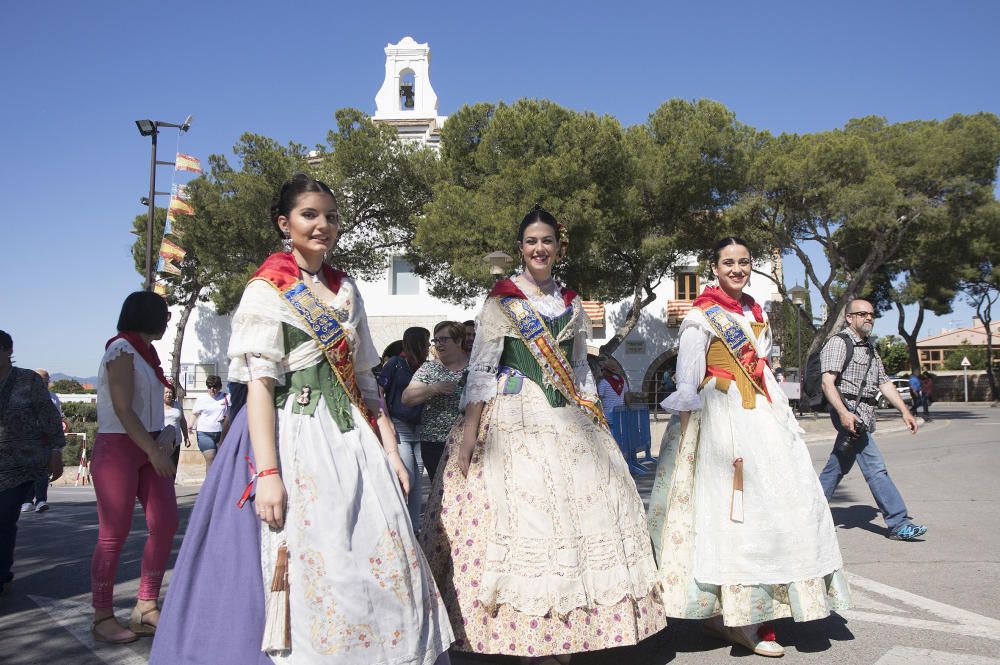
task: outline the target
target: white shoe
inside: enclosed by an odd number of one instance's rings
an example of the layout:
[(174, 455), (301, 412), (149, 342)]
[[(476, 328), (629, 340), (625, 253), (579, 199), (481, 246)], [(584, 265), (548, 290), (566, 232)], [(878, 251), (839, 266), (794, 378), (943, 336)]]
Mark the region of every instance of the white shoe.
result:
[(43, 512), (47, 511), (50, 507), (45, 501), (41, 501), (36, 504), (35, 509), (34, 507), (35, 512)]
[[(776, 641), (763, 639), (758, 635), (763, 624), (756, 624), (745, 626), (725, 626), (720, 617), (715, 617), (703, 623), (705, 632), (735, 644), (746, 647), (758, 655), (769, 657), (780, 657), (784, 655), (784, 648)], [(774, 633), (768, 628), (768, 633)]]
[(32, 503), (28, 502), (29, 503), (23, 503), (21, 507), (21, 512), (23, 513), (30, 512), (34, 510), (34, 506)]

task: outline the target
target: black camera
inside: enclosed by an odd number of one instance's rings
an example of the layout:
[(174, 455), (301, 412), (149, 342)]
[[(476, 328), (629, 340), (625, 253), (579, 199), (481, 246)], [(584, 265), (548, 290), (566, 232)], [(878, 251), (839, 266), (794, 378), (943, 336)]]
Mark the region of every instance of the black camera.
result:
[(862, 447), (867, 441), (868, 428), (861, 420), (856, 418), (855, 425), (855, 430), (846, 438), (842, 438), (838, 437), (835, 446), (836, 451), (842, 453), (850, 453), (854, 452), (856, 448)]

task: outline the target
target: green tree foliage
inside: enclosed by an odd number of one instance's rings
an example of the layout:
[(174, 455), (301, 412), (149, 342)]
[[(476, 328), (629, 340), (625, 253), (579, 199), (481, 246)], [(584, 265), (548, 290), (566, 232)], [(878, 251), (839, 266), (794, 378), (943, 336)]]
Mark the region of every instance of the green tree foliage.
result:
[(63, 450), (63, 464), (70, 466), (76, 466), (80, 460), (80, 450), (82, 446), (83, 438), (72, 434), (81, 433), (86, 435), (88, 450), (92, 449), (97, 432), (97, 417), (96, 404), (79, 402), (68, 402), (63, 404), (63, 413), (67, 423), (66, 445)]
[(968, 358), (970, 363), (969, 370), (983, 371), (987, 368), (986, 355), (986, 351), (985, 347), (979, 346), (972, 346), (966, 340), (958, 347), (948, 350), (944, 355), (943, 361), (944, 369), (949, 370), (963, 370), (962, 364), (963, 358)]
[(556, 274), (588, 298), (607, 300), (631, 298), (631, 308), (602, 352), (611, 353), (639, 320), (641, 309), (655, 299), (653, 290), (668, 273), (715, 215), (735, 199), (742, 162), (742, 143), (746, 131), (725, 107), (715, 102), (670, 100), (651, 115), (647, 123), (625, 130), (615, 118), (572, 111), (547, 101), (522, 100), (510, 105), (478, 104), (464, 107), (452, 115), (442, 131), (441, 178), (434, 184), (432, 200), (425, 206), (425, 215), (417, 219), (414, 252), (418, 272), (429, 281), (432, 295), (456, 302), (467, 302), (487, 291), (493, 280), (482, 256), (500, 250), (517, 257), (516, 225), (534, 203), (539, 202), (567, 227), (570, 237), (569, 257), (556, 268)]
[(51, 383), (49, 387), (50, 392), (61, 394), (82, 394), (92, 392), (83, 387), (84, 386), (74, 379), (59, 379)]
[(907, 341), (893, 335), (887, 335), (878, 338), (875, 345), (882, 360), (887, 373), (892, 376), (909, 369), (909, 353)]
[[(882, 118), (870, 117), (850, 121), (843, 129), (809, 135), (760, 135), (755, 142), (745, 192), (728, 214), (735, 225), (761, 245), (778, 247), (802, 261), (809, 282), (821, 293), (827, 306), (827, 318), (819, 327), (810, 352), (814, 350), (838, 328), (850, 299), (867, 294), (881, 269), (902, 256), (903, 245), (916, 243), (931, 254), (942, 225), (969, 218), (980, 208), (993, 202), (993, 187), (1000, 150), (1000, 120), (991, 113), (957, 115), (943, 121), (919, 121), (891, 124)], [(827, 274), (809, 257), (811, 248), (820, 248), (829, 266)], [(928, 254), (908, 256), (909, 267), (919, 266)]]

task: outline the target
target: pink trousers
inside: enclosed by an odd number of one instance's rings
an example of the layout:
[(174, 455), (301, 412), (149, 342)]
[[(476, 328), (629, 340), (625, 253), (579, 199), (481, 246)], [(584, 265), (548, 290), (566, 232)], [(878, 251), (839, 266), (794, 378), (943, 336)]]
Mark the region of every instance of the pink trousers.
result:
[(97, 434), (92, 456), (91, 469), (97, 502), (99, 533), (91, 564), (93, 607), (97, 609), (111, 609), (113, 605), (114, 582), (120, 555), (131, 527), (136, 497), (143, 507), (149, 533), (143, 551), (138, 599), (158, 600), (161, 583), (178, 523), (178, 512), (173, 478), (158, 476), (144, 452), (125, 434)]

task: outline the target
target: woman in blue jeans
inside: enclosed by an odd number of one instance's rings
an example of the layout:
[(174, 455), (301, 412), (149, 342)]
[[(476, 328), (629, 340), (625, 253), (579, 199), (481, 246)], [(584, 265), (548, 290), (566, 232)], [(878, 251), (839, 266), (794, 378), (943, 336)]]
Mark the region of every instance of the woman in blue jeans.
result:
[(197, 433), (197, 442), (206, 462), (206, 473), (214, 458), (229, 411), (230, 402), (228, 394), (222, 391), (222, 382), (220, 377), (212, 374), (206, 378), (206, 386), (208, 393), (199, 397), (196, 402), (192, 411), (194, 419), (189, 430)]
[(415, 372), (427, 360), (430, 344), (430, 332), (423, 327), (411, 327), (404, 332), (401, 353), (387, 361), (379, 374), (378, 381), (385, 405), (396, 430), (399, 454), (409, 474), (409, 493), (407, 498), (408, 508), (414, 531), (419, 528), (422, 501), (421, 482), (423, 470), (419, 455), (420, 440), (418, 432), (423, 406), (406, 406), (401, 399)]

